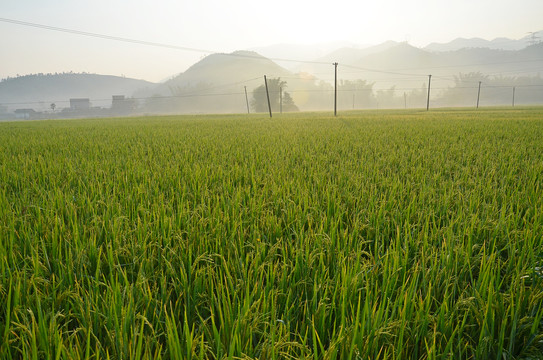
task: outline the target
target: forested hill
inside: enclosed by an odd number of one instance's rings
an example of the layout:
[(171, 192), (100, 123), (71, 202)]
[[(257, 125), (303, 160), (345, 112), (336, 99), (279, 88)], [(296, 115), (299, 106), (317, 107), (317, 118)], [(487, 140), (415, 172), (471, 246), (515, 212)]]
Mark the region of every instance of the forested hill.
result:
[(59, 73), (55, 74), (35, 74), (3, 79), (0, 83), (0, 105), (6, 106), (10, 109), (23, 108), (27, 107), (42, 110), (49, 108), (51, 103), (56, 103), (58, 107), (69, 106), (69, 98), (89, 98), (93, 106), (110, 106), (112, 95), (124, 95), (129, 97), (137, 90), (154, 87), (156, 84), (146, 81), (116, 76), (81, 73)]
[(193, 91), (200, 91), (204, 88), (214, 87), (215, 93), (219, 84), (222, 91), (231, 89), (232, 87), (239, 90), (239, 82), (256, 80), (255, 84), (249, 83), (250, 88), (260, 85), (263, 75), (267, 74), (270, 77), (292, 76), (292, 73), (278, 65), (273, 61), (254, 52), (248, 51), (237, 51), (229, 54), (213, 54), (206, 57), (192, 66), (184, 72), (157, 87), (155, 93), (163, 95), (170, 95)]

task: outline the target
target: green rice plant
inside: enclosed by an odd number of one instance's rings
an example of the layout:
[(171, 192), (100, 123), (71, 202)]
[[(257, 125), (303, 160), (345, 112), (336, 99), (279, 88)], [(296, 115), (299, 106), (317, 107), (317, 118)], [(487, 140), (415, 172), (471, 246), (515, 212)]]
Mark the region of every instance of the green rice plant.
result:
[(182, 116), (0, 123), (0, 354), (0, 358), (219, 359), (363, 359), (540, 358), (543, 351), (543, 173), (542, 112), (540, 108), (491, 109), (461, 110), (348, 112), (336, 118), (324, 113), (287, 114), (269, 119), (261, 115)]

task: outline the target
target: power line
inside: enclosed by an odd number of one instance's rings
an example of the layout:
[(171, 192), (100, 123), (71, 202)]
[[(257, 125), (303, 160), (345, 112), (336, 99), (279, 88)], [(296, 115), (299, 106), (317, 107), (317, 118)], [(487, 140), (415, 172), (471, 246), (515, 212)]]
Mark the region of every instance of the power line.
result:
[[(29, 22), (6, 18), (0, 18), (0, 22), (54, 31), (108, 40), (117, 41), (148, 46), (167, 48), (171, 49), (208, 54), (219, 54), (225, 56), (258, 59), (267, 59), (277, 61), (312, 64), (325, 65), (330, 65), (330, 62), (304, 60), (284, 58), (265, 57), (258, 55), (253, 55), (236, 52), (228, 54), (213, 50), (174, 45), (129, 38), (65, 28)], [(531, 60), (513, 61), (467, 64), (438, 66), (384, 70), (375, 69), (345, 64), (340, 64), (341, 66), (366, 72), (372, 72), (404, 76), (426, 77), (426, 74), (403, 73), (402, 70), (422, 70), (426, 71), (430, 69), (466, 67), (475, 66), (509, 64), (517, 63), (538, 62), (543, 61), (543, 59), (535, 59)]]
[(428, 75), (419, 74), (407, 73), (403, 73), (391, 71), (373, 69), (360, 67), (351, 65), (341, 64), (343, 66), (349, 68), (356, 69), (369, 72), (373, 72), (389, 74), (395, 75), (410, 76), (425, 77)]
[(237, 57), (259, 59), (268, 59), (278, 61), (303, 63), (316, 64), (330, 64), (327, 62), (312, 61), (282, 58), (267, 58), (259, 55), (257, 56), (239, 53), (233, 53), (227, 54), (212, 50), (194, 48), (190, 47), (167, 44), (128, 38), (90, 32), (64, 28), (41, 24), (5, 18), (0, 18), (0, 22), (2, 22), (31, 27), (48, 30), (84, 36), (129, 43), (150, 46), (166, 48), (185, 51), (209, 54), (220, 54), (220, 55)]
[[(127, 100), (148, 100), (163, 99), (186, 98), (201, 97), (220, 96), (241, 95), (245, 92), (232, 92), (230, 93), (222, 93), (200, 94), (186, 94), (166, 96), (135, 97), (127, 98)], [(51, 102), (60, 103), (69, 103), (69, 100), (46, 100), (42, 101), (35, 101), (15, 102), (1, 103), (4, 105), (11, 105), (34, 104), (38, 104)], [(104, 98), (100, 99), (89, 99), (90, 102), (96, 102), (111, 101), (111, 98)]]
[(498, 65), (507, 64), (517, 64), (535, 62), (542, 62), (543, 58), (538, 59), (530, 59), (513, 61), (491, 62), (473, 63), (469, 64), (447, 65), (436, 66), (420, 67), (407, 68), (391, 69), (395, 71), (412, 70), (427, 70), (431, 69), (452, 68), (466, 67), (477, 66)]
[[(268, 58), (258, 55), (252, 55), (248, 53), (242, 53), (238, 52), (229, 54), (220, 53), (216, 51), (154, 42), (83, 31), (52, 26), (17, 20), (4, 18), (0, 18), (1, 22), (47, 30), (67, 33), (71, 34), (121, 42), (179, 50), (209, 54), (218, 54), (222, 56), (229, 56), (262, 60), (267, 60), (325, 65), (329, 66), (330, 62), (301, 60), (282, 58)], [(243, 84), (260, 79), (259, 77), (227, 84), (217, 85), (202, 89), (195, 89), (187, 93), (170, 96), (166, 96), (139, 98), (131, 98), (135, 100), (181, 98), (237, 95), (244, 94), (239, 92), (202, 94), (204, 92), (216, 89)], [(425, 74), (406, 73), (395, 70), (382, 70), (345, 64), (339, 64), (343, 67), (358, 70), (344, 73), (371, 72), (385, 74), (402, 76), (404, 81), (429, 76)], [(487, 63), (456, 65), (436, 66), (424, 68), (408, 68), (399, 70), (425, 70), (443, 68), (452, 68), (472, 66), (538, 62), (543, 61), (543, 59), (533, 59), (535, 60), (512, 61)], [(288, 92), (327, 92), (332, 91), (327, 89), (317, 89), (313, 90), (291, 90)], [(36, 102), (28, 102), (6, 103), (6, 105), (25, 104), (40, 104), (44, 101), (38, 101)], [(295, 79), (303, 81), (303, 76), (296, 77), (288, 76), (278, 76), (288, 79)], [(404, 89), (382, 89), (385, 90), (419, 90), (419, 88), (406, 88)], [(371, 81), (390, 81), (395, 79), (400, 80), (396, 78), (389, 78), (378, 80), (374, 79)], [(542, 85), (517, 85), (517, 87), (539, 87)], [(451, 81), (450, 77), (434, 76), (436, 78)], [(358, 91), (366, 89), (358, 89), (350, 90), (338, 89), (338, 91)], [(507, 88), (509, 85), (484, 86), (487, 87), (502, 87)], [(94, 99), (91, 101), (107, 101), (111, 99)], [(461, 80), (468, 83), (478, 81), (472, 80)], [(324, 80), (313, 77), (310, 81)], [(61, 100), (53, 102), (64, 103), (69, 102)], [(372, 88), (367, 91), (376, 91), (381, 90)], [(458, 89), (470, 87), (455, 87)], [(337, 72), (334, 80), (337, 80)], [(336, 68), (339, 63), (335, 62)], [(433, 88), (437, 90), (442, 88)], [(451, 80), (455, 80), (455, 76)]]
[(108, 35), (90, 32), (76, 30), (40, 24), (5, 18), (0, 18), (0, 21), (13, 24), (31, 27), (49, 30), (67, 33), (91, 37), (124, 42), (137, 44), (151, 46), (167, 48), (202, 53), (214, 53), (214, 51), (181, 46), (159, 43), (127, 38)]
[(199, 93), (211, 90), (220, 88), (229, 87), (237, 85), (245, 84), (252, 81), (258, 80), (262, 77), (255, 77), (257, 78), (253, 78), (241, 81), (226, 84), (222, 84), (202, 89), (198, 89), (193, 91), (188, 92), (186, 95), (192, 95), (192, 94), (196, 95)]
[[(246, 93), (240, 90), (239, 92), (227, 92), (203, 94), (191, 93), (166, 96), (134, 97), (126, 98), (129, 100), (147, 100), (164, 99), (187, 98), (195, 98), (202, 97), (243, 95)], [(386, 91), (398, 91), (421, 90), (420, 88), (406, 87), (400, 88), (382, 88), (360, 89), (342, 89), (338, 88), (338, 92), (344, 93), (349, 92), (363, 92)], [(5, 105), (40, 104), (45, 103), (69, 103), (69, 100), (42, 100), (40, 101), (31, 101), (13, 102), (1, 103)], [(500, 88), (509, 89), (513, 86), (517, 88), (543, 88), (543, 84), (527, 84), (525, 85), (486, 85), (485, 88)], [(287, 91), (290, 93), (301, 93), (299, 92), (315, 93), (319, 92), (326, 93), (333, 93), (334, 91), (333, 87), (326, 89), (294, 89)], [(433, 90), (475, 89), (479, 86), (458, 86), (453, 88), (443, 87), (432, 87)], [(88, 100), (91, 102), (98, 102), (111, 101), (111, 98), (97, 98)], [(279, 93), (279, 90), (270, 90), (270, 93)]]

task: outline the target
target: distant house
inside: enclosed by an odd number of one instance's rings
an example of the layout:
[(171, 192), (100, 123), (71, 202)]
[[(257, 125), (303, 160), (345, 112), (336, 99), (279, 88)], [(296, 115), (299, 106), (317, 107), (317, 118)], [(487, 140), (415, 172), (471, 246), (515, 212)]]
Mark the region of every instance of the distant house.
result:
[(124, 102), (125, 98), (125, 96), (123, 95), (113, 95), (112, 98), (112, 107), (115, 107), (116, 104), (122, 104)]
[(113, 95), (112, 98), (112, 104), (111, 109), (112, 113), (119, 114), (125, 114), (130, 112), (135, 109), (135, 104), (133, 99), (128, 99), (123, 95)]
[(126, 108), (126, 104), (125, 97), (124, 95), (113, 95), (112, 98), (112, 104), (111, 109), (116, 111), (123, 110)]
[(35, 116), (37, 113), (35, 110), (31, 109), (16, 109), (14, 112), (17, 119), (29, 119)]
[(90, 99), (88, 98), (74, 98), (70, 99), (70, 109), (73, 110), (89, 110), (90, 108)]

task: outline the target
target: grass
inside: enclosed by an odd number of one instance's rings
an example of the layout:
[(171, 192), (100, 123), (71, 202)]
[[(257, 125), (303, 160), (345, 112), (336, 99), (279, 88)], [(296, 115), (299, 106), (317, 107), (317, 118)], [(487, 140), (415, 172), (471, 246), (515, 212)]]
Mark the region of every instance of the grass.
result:
[(543, 109), (537, 108), (504, 109), (348, 112), (335, 118), (322, 113), (277, 116), (270, 120), (263, 115), (161, 117), (1, 123), (0, 128), (0, 303), (0, 358), (65, 359), (240, 359), (360, 359), (543, 358)]

